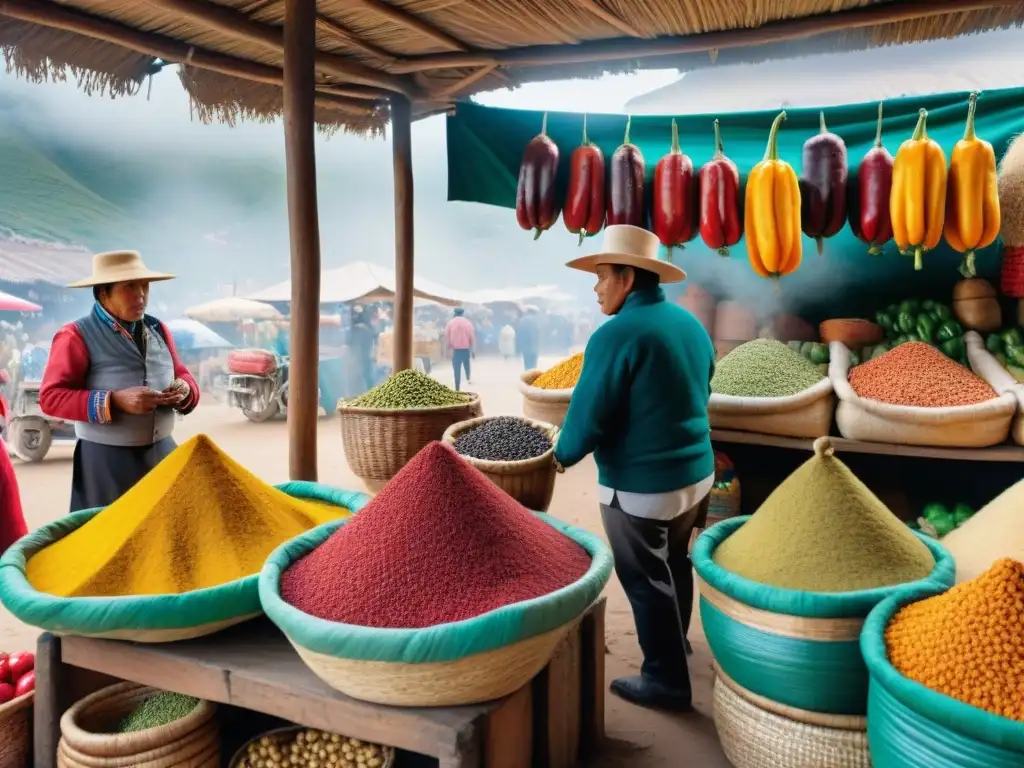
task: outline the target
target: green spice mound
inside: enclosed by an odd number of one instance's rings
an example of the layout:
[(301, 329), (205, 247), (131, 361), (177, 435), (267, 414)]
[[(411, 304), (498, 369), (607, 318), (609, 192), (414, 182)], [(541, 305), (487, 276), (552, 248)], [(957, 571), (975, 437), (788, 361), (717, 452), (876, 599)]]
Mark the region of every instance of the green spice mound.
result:
[(385, 381), (352, 400), (344, 401), (343, 405), (368, 408), (398, 410), (418, 408), (434, 408), (461, 404), (470, 401), (470, 396), (458, 392), (442, 384), (429, 376), (412, 369), (405, 369), (391, 376)]
[(182, 718), (193, 712), (199, 704), (199, 699), (181, 694), (170, 692), (161, 692), (143, 701), (127, 716), (120, 723), (117, 728), (117, 733), (129, 733), (166, 725)]
[(802, 355), (780, 342), (774, 340), (758, 339), (743, 344), (718, 361), (711, 385), (712, 392), (724, 395), (755, 398), (792, 396), (809, 388), (825, 378), (818, 367)]
[(716, 548), (712, 559), (724, 569), (754, 581), (776, 587), (813, 592), (837, 593), (891, 586), (928, 577), (936, 564), (930, 550), (834, 455), (829, 439), (822, 437), (815, 442), (815, 456), (798, 468), (774, 490), (752, 517)]

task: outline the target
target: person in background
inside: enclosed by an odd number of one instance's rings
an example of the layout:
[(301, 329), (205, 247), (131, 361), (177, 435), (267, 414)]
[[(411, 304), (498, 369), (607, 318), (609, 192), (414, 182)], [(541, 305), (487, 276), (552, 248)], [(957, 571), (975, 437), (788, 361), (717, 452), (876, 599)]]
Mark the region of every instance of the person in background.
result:
[(612, 317), (594, 332), (585, 349), (583, 367), (555, 448), (556, 470), (563, 471), (593, 452), (598, 469), (600, 506), (605, 530), (613, 553), (616, 573), (630, 602), (644, 659), (640, 675), (613, 680), (610, 690), (620, 698), (644, 706), (687, 712), (692, 706), (686, 636), (692, 612), (693, 579), (687, 546), (693, 529), (704, 525), (714, 478), (714, 461), (707, 408), (716, 358), (711, 340), (697, 318), (666, 299), (660, 284), (685, 280), (684, 271), (658, 258), (659, 239), (648, 231), (624, 224), (606, 227), (602, 252), (572, 260), (567, 266), (597, 274), (596, 292), (602, 313)]
[(520, 352), (522, 356), (525, 370), (531, 370), (537, 368), (540, 344), (540, 327), (537, 308), (531, 305), (526, 307), (524, 316), (520, 319), (516, 334), (516, 338)]
[(466, 318), (462, 307), (456, 307), (453, 312), (454, 316), (447, 324), (445, 328), (445, 341), (451, 355), (454, 374), (454, 383), (456, 391), (460, 390), (462, 369), (465, 369), (466, 383), (471, 384), (471, 373), (470, 360), (475, 354), (475, 347), (476, 341), (474, 328), (472, 322)]
[(176, 444), (172, 436), (176, 412), (187, 415), (198, 405), (200, 392), (194, 378), (180, 360), (166, 325), (146, 313), (152, 282), (171, 279), (175, 276), (148, 270), (138, 252), (120, 251), (94, 255), (92, 276), (68, 287), (92, 287), (95, 304), (87, 316), (64, 326), (55, 334), (39, 394), (40, 409), (49, 416), (75, 422), (77, 441), (74, 452), (70, 511), (109, 506), (175, 449)]
[(373, 346), (375, 338), (375, 334), (363, 306), (357, 304), (352, 307), (352, 320), (348, 335), (348, 344), (352, 350), (359, 372), (359, 377), (365, 386), (362, 391), (369, 390), (373, 385)]
[(7, 550), (12, 544), (29, 532), (24, 518), (17, 478), (5, 445), (0, 440), (0, 554)]
[(514, 356), (516, 352), (516, 332), (512, 325), (507, 323), (501, 327), (499, 334), (499, 351), (505, 360), (507, 360)]

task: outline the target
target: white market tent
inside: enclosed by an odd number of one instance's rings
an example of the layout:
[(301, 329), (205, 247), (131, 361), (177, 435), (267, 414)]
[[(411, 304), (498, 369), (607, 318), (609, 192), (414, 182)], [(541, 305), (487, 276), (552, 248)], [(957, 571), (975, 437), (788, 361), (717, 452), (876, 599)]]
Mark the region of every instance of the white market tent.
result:
[[(321, 275), (320, 304), (345, 303), (355, 301), (388, 301), (394, 299), (396, 288), (396, 273), (391, 269), (360, 261), (336, 269), (324, 270)], [(450, 306), (463, 303), (464, 292), (453, 290), (416, 276), (414, 280), (414, 297)], [(287, 280), (249, 295), (250, 300), (258, 302), (291, 302), (291, 281)]]
[(271, 305), (239, 297), (228, 297), (221, 299), (213, 300), (186, 310), (185, 314), (188, 318), (204, 323), (229, 322), (238, 322), (244, 320), (270, 320), (282, 318), (281, 313)]
[(484, 289), (462, 294), (463, 301), (469, 304), (520, 303), (530, 299), (548, 299), (554, 301), (565, 299), (567, 295), (560, 292), (556, 285), (538, 285), (524, 288)]

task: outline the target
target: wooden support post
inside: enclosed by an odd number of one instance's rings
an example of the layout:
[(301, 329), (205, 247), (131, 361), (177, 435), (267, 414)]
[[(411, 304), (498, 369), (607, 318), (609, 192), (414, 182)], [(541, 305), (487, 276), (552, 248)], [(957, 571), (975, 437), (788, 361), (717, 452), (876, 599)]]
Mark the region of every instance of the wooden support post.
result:
[(391, 99), (391, 118), (395, 206), (395, 265), (396, 281), (394, 310), (393, 369), (395, 373), (413, 366), (414, 236), (414, 205), (411, 137), (411, 104), (405, 97), (396, 96)]
[(317, 481), (318, 355), (320, 273), (321, 273), (314, 141), (315, 129), (316, 0), (285, 0), (283, 97), (291, 264), (291, 362), (289, 376), (288, 423), (290, 479)]

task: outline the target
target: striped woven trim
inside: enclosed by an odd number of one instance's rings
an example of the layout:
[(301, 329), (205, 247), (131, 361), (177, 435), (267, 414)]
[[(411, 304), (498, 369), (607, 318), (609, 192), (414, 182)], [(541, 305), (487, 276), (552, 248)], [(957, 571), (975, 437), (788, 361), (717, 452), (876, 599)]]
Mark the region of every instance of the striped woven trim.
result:
[(112, 421), (111, 408), (111, 392), (100, 390), (94, 390), (89, 392), (88, 408), (88, 419), (90, 423), (97, 424), (108, 424)]

